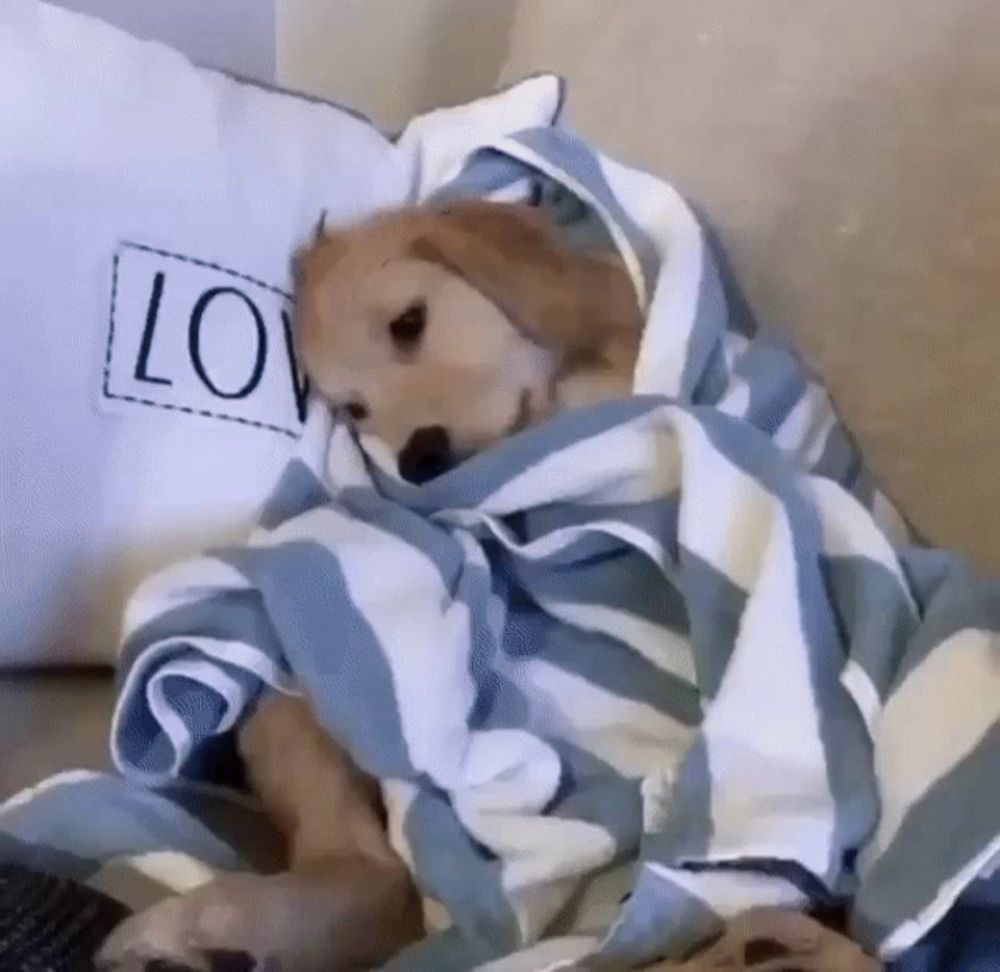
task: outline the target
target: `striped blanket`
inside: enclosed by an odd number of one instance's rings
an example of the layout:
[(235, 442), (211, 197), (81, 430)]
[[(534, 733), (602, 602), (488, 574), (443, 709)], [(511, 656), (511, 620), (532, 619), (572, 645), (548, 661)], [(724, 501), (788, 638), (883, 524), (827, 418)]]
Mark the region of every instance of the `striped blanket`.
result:
[(11, 847), (56, 847), (80, 874), (135, 856), (197, 870), (258, 866), (250, 829), (222, 823), (215, 791), (232, 757), (232, 731), (264, 692), (304, 690), (325, 725), (383, 785), (392, 835), (443, 927), (392, 963), (392, 970), (553, 968), (591, 951), (623, 965), (684, 953), (748, 906), (849, 899), (854, 935), (886, 957), (898, 957), (940, 920), (968, 886), (1000, 862), (1000, 585), (979, 581), (955, 558), (909, 545), (906, 529), (866, 470), (824, 392), (783, 342), (756, 329), (709, 235), (673, 187), (606, 158), (559, 128), (543, 126), (476, 143), (425, 166), (415, 191), (418, 200), (474, 193), (499, 198), (529, 198), (550, 209), (568, 238), (608, 237), (619, 248), (648, 313), (632, 399), (567, 413), (522, 433), (420, 488), (401, 481), (376, 446), (313, 405), (298, 458), (287, 468), (247, 545), (216, 552), (153, 577), (137, 592), (127, 613), (112, 749), (125, 781), (102, 777), (61, 779), (0, 813)]

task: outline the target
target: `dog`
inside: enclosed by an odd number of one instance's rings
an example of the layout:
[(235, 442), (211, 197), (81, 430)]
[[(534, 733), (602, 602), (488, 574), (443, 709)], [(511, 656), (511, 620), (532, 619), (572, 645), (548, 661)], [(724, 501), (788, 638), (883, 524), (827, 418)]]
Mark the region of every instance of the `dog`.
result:
[[(469, 200), (436, 207), (417, 207), (387, 212), (345, 230), (326, 232), (295, 255), (296, 336), (303, 365), (315, 391), (393, 453), (401, 477), (419, 486), (449, 471), (462, 460), (562, 410), (629, 395), (641, 332), (641, 311), (634, 286), (618, 256), (606, 250), (583, 252), (563, 243), (553, 225), (533, 206)], [(162, 903), (122, 924), (106, 942), (99, 959), (110, 969), (140, 969), (149, 961), (205, 971), (236, 955), (243, 967), (294, 972), (337, 972), (378, 966), (424, 933), (421, 903), (408, 870), (389, 842), (377, 785), (355, 766), (346, 752), (320, 728), (304, 700), (274, 694), (260, 703), (241, 729), (238, 742), (252, 788), (287, 841), (288, 871), (275, 875), (230, 875)]]
[(548, 219), (528, 205), (467, 201), (441, 207), (395, 211), (346, 232), (329, 234), (299, 255), (298, 337), (303, 364), (315, 388), (333, 404), (347, 409), (362, 432), (371, 432), (397, 454), (401, 477), (419, 484), (440, 474), (461, 460), (564, 408), (628, 395), (641, 331), (637, 297), (620, 260), (606, 252), (580, 253), (562, 243)]

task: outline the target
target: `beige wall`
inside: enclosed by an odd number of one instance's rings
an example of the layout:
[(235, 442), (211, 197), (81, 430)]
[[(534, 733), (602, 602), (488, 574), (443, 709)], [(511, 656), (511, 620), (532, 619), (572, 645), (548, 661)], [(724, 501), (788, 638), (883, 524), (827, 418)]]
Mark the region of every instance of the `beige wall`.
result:
[(141, 38), (159, 40), (179, 50), (198, 63), (269, 82), (275, 78), (275, 0), (129, 0), (55, 0), (59, 5), (101, 18)]
[(456, 103), (493, 90), (505, 53), (516, 0), (277, 0), (278, 78), (283, 84), (325, 96), (363, 111), (379, 124), (393, 129), (400, 125), (414, 113), (436, 105)]

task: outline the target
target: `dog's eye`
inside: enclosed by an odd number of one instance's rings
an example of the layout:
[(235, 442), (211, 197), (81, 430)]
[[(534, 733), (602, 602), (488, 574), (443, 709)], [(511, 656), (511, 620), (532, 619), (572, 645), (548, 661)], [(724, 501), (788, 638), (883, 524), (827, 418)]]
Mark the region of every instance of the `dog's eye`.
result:
[(390, 322), (389, 328), (392, 339), (399, 348), (410, 350), (416, 346), (422, 336), (426, 326), (426, 306), (422, 303), (414, 303)]
[(344, 405), (344, 409), (351, 419), (356, 422), (363, 421), (369, 417), (370, 413), (368, 408), (363, 402), (357, 401), (350, 401)]

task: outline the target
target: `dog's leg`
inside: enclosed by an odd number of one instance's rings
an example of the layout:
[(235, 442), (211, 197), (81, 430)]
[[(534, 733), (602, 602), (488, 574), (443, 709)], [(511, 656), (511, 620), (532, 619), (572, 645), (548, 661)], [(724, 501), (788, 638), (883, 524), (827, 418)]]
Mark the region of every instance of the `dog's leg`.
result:
[(388, 844), (375, 783), (364, 776), (316, 724), (306, 703), (276, 695), (262, 703), (241, 733), (240, 746), (253, 786), (288, 841), (290, 871), (272, 876), (242, 874), (222, 877), (185, 896), (167, 900), (122, 925), (106, 943), (100, 959), (111, 968), (142, 968), (142, 961), (168, 962), (199, 970), (212, 968), (222, 955), (246, 963), (243, 968), (287, 972), (329, 972), (377, 966), (422, 934), (421, 907), (405, 866)]

